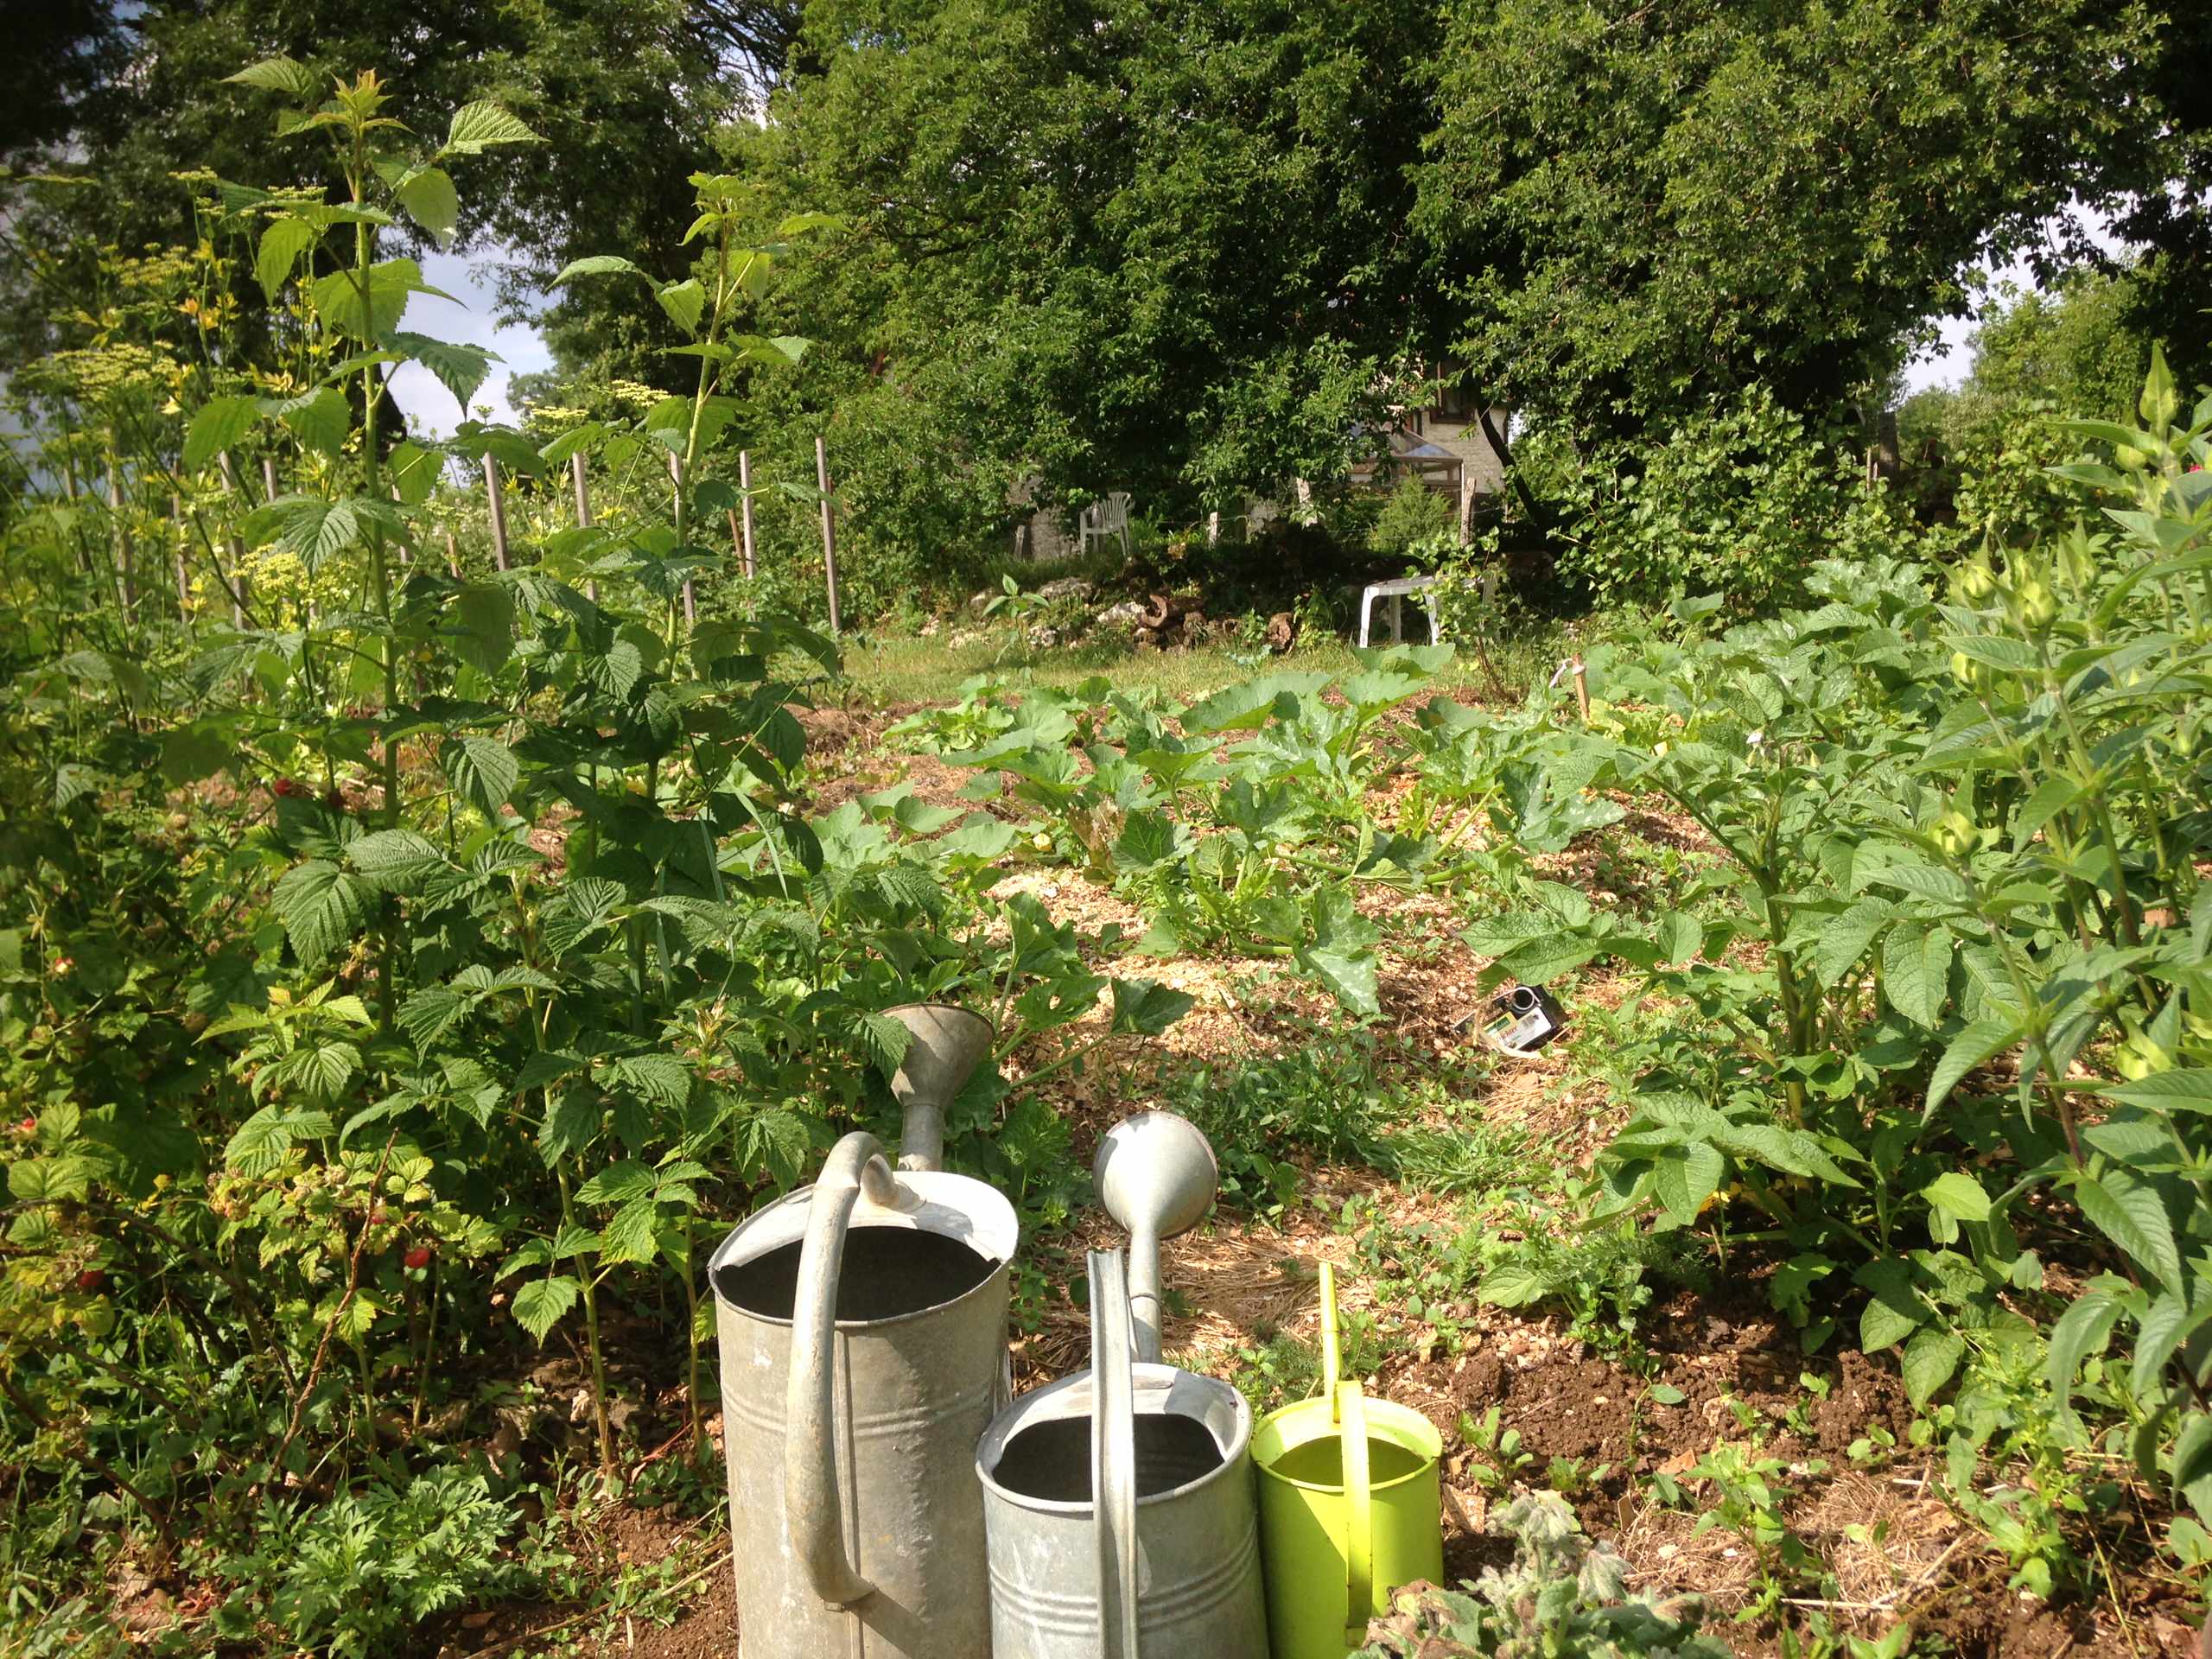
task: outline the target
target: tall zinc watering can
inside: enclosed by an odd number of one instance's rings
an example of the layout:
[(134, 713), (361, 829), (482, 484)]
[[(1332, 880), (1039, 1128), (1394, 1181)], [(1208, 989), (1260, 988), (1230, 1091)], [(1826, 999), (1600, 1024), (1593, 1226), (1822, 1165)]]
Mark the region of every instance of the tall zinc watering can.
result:
[(874, 1136), (856, 1131), (836, 1144), (817, 1182), (754, 1215), (727, 1237), (709, 1264), (715, 1295), (740, 1646), (766, 1659), (982, 1659), (991, 1651), (982, 1504), (969, 1471), (974, 1445), (1006, 1396), (1007, 1272), (1019, 1230), (1011, 1205), (987, 1184), (937, 1170), (944, 1108), (988, 1048), (990, 1024), (956, 1008), (892, 1009), (916, 1033), (908, 1064), (894, 1084), (928, 1167), (891, 1169)]
[(1441, 1580), (1440, 1436), (1426, 1417), (1401, 1405), (1366, 1399), (1357, 1382), (1340, 1381), (1333, 1266), (1320, 1266), (1324, 1388), (1322, 1396), (1281, 1407), (1262, 1421), (1252, 1444), (1257, 1466), (1272, 1659), (1339, 1659), (1363, 1645), (1370, 1618), (1388, 1611), (1390, 1591), (1415, 1579)]

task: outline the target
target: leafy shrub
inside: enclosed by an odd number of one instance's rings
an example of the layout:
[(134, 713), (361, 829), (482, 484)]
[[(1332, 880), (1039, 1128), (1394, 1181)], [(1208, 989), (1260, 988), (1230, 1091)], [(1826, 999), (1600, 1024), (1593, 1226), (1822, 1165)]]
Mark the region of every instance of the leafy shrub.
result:
[(381, 1483), (316, 1507), (301, 1508), (273, 1502), (266, 1506), (254, 1550), (221, 1561), (219, 1574), (240, 1584), (218, 1614), (217, 1627), (235, 1640), (249, 1639), (262, 1619), (275, 1624), (291, 1645), (356, 1659), (390, 1652), (426, 1618), (464, 1602), (513, 1593), (525, 1586), (529, 1576), (504, 1550), (501, 1541), (517, 1519), (506, 1505), (490, 1497), (484, 1478), (448, 1466), (429, 1471), (397, 1489)]
[(1690, 1596), (1663, 1603), (1629, 1593), (1627, 1562), (1605, 1545), (1591, 1546), (1567, 1503), (1554, 1493), (1537, 1491), (1494, 1510), (1485, 1529), (1515, 1541), (1515, 1559), (1507, 1569), (1489, 1568), (1461, 1593), (1420, 1582), (1395, 1592), (1391, 1612), (1373, 1621), (1357, 1659), (1727, 1659), (1726, 1645), (1700, 1632), (1703, 1605)]
[(2044, 1188), (2075, 1206), (2114, 1264), (2066, 1310), (2050, 1335), (2050, 1377), (2063, 1396), (2085, 1369), (2110, 1385), (2120, 1370), (2096, 1359), (2123, 1323), (2138, 1333), (2128, 1387), (2136, 1462), (2212, 1522), (2212, 1420), (2199, 1405), (2212, 1372), (2212, 1287), (2194, 1264), (2212, 1232), (2201, 1189), (2212, 1076), (2212, 892), (2200, 874), (2212, 842), (2212, 743), (2203, 718), (2212, 652), (2204, 571), (2212, 567), (2212, 398), (2189, 416), (2158, 359), (2134, 427), (2080, 422), (2071, 429), (2109, 457), (2063, 469), (2107, 504), (2106, 527), (1967, 563), (1938, 603), (1907, 564), (1821, 563), (1808, 582), (1821, 607), (1706, 636), (1717, 600), (1676, 606), (1688, 639), (1593, 658), (1600, 729), (1564, 747), (1575, 780), (1657, 793), (1700, 826), (1732, 867), (1701, 889), (1716, 903), (1638, 923), (1555, 884), (1528, 884), (1528, 906), (1468, 931), (1502, 975), (1540, 983), (1605, 954), (1630, 964), (1683, 1014), (1618, 1059), (1637, 1109), (1604, 1156), (1610, 1211), (1690, 1228), (1719, 1195), (1741, 1198), (1794, 1252), (1771, 1279), (1771, 1294), (1815, 1347), (1834, 1334), (1832, 1287), (1847, 1277), (1866, 1293), (1857, 1337), (1869, 1352), (1899, 1345), (1908, 1394), (1924, 1404), (1953, 1377), (1976, 1332), (2001, 1343), (2027, 1329), (2044, 1264), (2023, 1237), (2028, 1194)]
[(1443, 538), (1456, 541), (1457, 513), (1452, 499), (1427, 486), (1418, 475), (1408, 474), (1390, 491), (1367, 535), (1367, 544), (1372, 554), (1394, 559), (1404, 557)]
[(1567, 523), (1556, 558), (1559, 575), (1605, 604), (1662, 605), (1688, 594), (1716, 594), (1738, 613), (1798, 594), (1803, 572), (1822, 558), (1854, 556), (1907, 538), (1906, 522), (1882, 489), (1867, 490), (1858, 461), (1831, 447), (1762, 386), (1713, 404), (1656, 442), (1612, 442), (1578, 457), (1539, 438), (1526, 446), (1540, 452), (1548, 447), (1559, 480), (1554, 505)]

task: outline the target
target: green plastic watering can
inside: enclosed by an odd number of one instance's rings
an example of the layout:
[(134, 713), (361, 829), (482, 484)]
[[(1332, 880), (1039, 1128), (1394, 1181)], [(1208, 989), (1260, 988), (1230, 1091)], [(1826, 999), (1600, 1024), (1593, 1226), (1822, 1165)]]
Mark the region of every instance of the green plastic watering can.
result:
[(1281, 1408), (1261, 1421), (1250, 1444), (1259, 1478), (1261, 1538), (1272, 1659), (1340, 1659), (1362, 1645), (1370, 1618), (1388, 1611), (1390, 1591), (1416, 1579), (1441, 1580), (1440, 1435), (1424, 1416), (1402, 1405), (1366, 1399), (1358, 1382), (1341, 1380), (1333, 1265), (1320, 1267), (1324, 1383), (1322, 1395)]

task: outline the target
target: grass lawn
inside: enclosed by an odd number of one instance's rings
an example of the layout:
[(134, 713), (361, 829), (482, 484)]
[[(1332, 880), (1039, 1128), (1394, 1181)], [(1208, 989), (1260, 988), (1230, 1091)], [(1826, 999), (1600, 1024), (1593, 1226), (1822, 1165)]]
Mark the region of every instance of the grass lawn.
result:
[[(1167, 697), (1191, 701), (1262, 672), (1311, 671), (1342, 674), (1358, 671), (1352, 646), (1334, 637), (1300, 645), (1282, 657), (1261, 656), (1224, 643), (1187, 649), (1137, 650), (1128, 644), (1122, 631), (1103, 631), (1065, 646), (1032, 648), (1009, 630), (1001, 629), (959, 646), (951, 644), (957, 624), (927, 638), (909, 634), (855, 634), (845, 639), (845, 667), (851, 686), (863, 702), (938, 704), (957, 701), (963, 683), (988, 672), (1013, 684), (1069, 687), (1101, 675), (1122, 691), (1147, 687)], [(1491, 649), (1499, 676), (1516, 698), (1540, 677), (1547, 677), (1574, 645), (1564, 627), (1540, 623), (1519, 631)], [(1439, 677), (1439, 690), (1471, 693), (1487, 701), (1493, 695), (1489, 677), (1471, 653), (1462, 653)], [(1409, 617), (1408, 639), (1420, 641), (1423, 630)]]

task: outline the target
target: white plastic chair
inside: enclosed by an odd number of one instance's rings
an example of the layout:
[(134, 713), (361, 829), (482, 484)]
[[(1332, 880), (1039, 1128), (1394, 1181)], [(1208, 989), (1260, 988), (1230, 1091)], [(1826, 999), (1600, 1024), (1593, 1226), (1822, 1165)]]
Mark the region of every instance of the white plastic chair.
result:
[(1402, 601), (1407, 596), (1414, 596), (1428, 624), (1430, 644), (1436, 643), (1440, 637), (1431, 591), (1437, 582), (1434, 575), (1420, 575), (1370, 584), (1362, 594), (1358, 632), (1358, 645), (1363, 649), (1370, 646), (1372, 613), (1376, 600), (1388, 600), (1392, 644), (1403, 642)]
[(1119, 542), (1125, 557), (1132, 554), (1128, 512), (1132, 498), (1128, 493), (1116, 490), (1084, 511), (1080, 521), (1080, 550), (1087, 556), (1094, 540), (1113, 539)]

